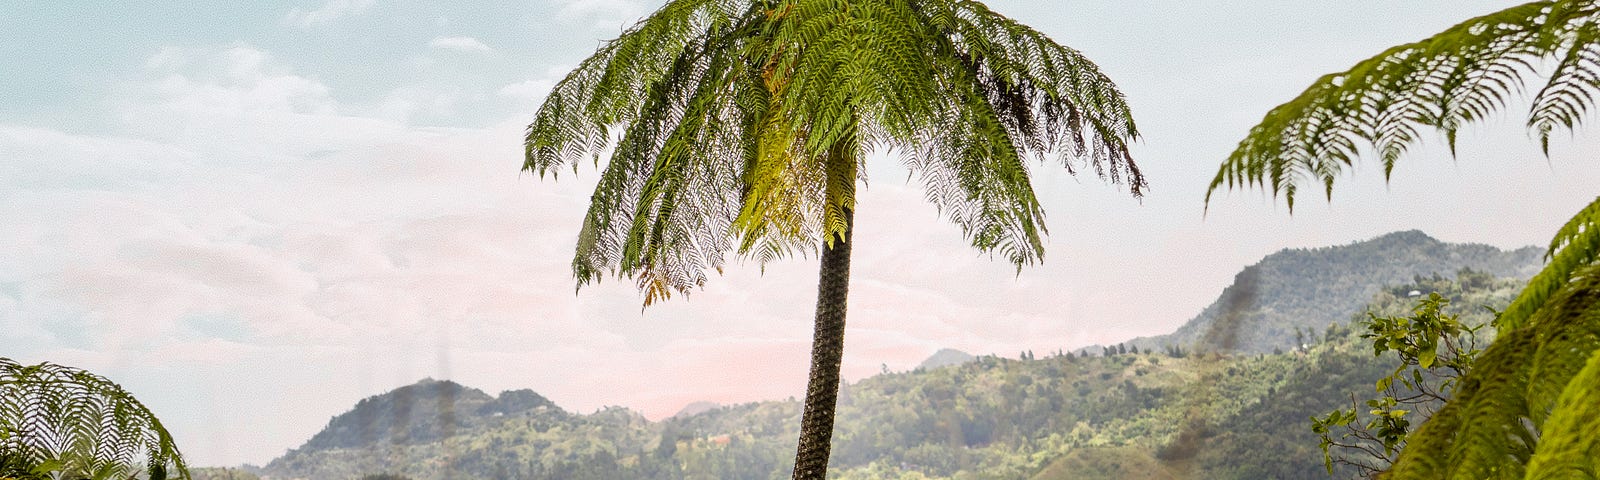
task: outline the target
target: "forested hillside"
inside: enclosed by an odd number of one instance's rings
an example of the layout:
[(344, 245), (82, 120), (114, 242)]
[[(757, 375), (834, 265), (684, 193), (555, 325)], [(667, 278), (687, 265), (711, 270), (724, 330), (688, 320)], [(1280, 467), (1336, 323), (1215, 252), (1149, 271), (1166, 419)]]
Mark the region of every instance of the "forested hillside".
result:
[(1437, 274), (1450, 275), (1464, 267), (1503, 277), (1527, 279), (1540, 269), (1544, 250), (1533, 247), (1504, 251), (1488, 245), (1444, 243), (1416, 230), (1389, 234), (1349, 245), (1307, 249), (1284, 249), (1237, 273), (1234, 283), (1223, 291), (1218, 300), (1172, 334), (1134, 339), (1126, 345), (1147, 349), (1175, 346), (1201, 350), (1230, 350), (1247, 353), (1263, 353), (1294, 348), (1298, 332), (1319, 331), (1336, 322), (1344, 323), (1385, 286), (1408, 283)]
[[(1374, 357), (1355, 329), (1335, 325), (1306, 335), (1308, 347), (1279, 354), (1196, 354), (1176, 349), (1099, 356), (1057, 355), (1026, 360), (983, 356), (961, 365), (879, 375), (842, 388), (833, 462), (843, 479), (944, 478), (960, 479), (1175, 478), (1309, 478), (1326, 474), (1307, 418), (1343, 405), (1351, 395), (1370, 392), (1374, 380), (1393, 367), (1392, 358)], [(332, 419), (324, 432), (265, 468), (266, 478), (352, 479), (381, 472), (419, 479), (776, 479), (788, 476), (800, 405), (793, 401), (769, 401), (719, 408), (653, 423), (626, 409), (615, 408), (584, 415), (564, 411), (527, 390), (493, 396), (446, 381), (426, 381), (365, 400), (353, 410)], [(1460, 281), (1431, 277), (1378, 292), (1368, 310), (1399, 315), (1411, 308), (1411, 291), (1444, 293), (1469, 323), (1489, 320), (1481, 305), (1500, 307), (1508, 302), (1519, 282), (1469, 273)]]
[[(1216, 303), (1174, 335), (1084, 354), (1064, 353), (1015, 359), (942, 351), (914, 371), (878, 375), (841, 388), (833, 460), (838, 479), (1305, 478), (1327, 475), (1307, 418), (1348, 404), (1351, 394), (1369, 394), (1375, 380), (1394, 368), (1393, 358), (1376, 356), (1350, 321), (1365, 310), (1387, 315), (1406, 314), (1416, 297), (1437, 291), (1452, 299), (1452, 306), (1469, 324), (1489, 321), (1484, 305), (1500, 308), (1509, 302), (1521, 281), (1495, 275), (1522, 276), (1537, 265), (1538, 250), (1500, 251), (1488, 246), (1444, 244), (1417, 232), (1403, 232), (1348, 246), (1279, 252), (1246, 269)], [(800, 410), (798, 401), (770, 401), (731, 406), (702, 405), (657, 423), (620, 407), (587, 414), (568, 412), (528, 389), (493, 395), (447, 381), (428, 380), (358, 402), (354, 409), (331, 419), (325, 430), (260, 471), (267, 478), (351, 479), (388, 472), (419, 480), (454, 479), (759, 479), (788, 477)], [(1235, 349), (1194, 348), (1180, 339), (1194, 339)], [(1211, 328), (1231, 319), (1231, 328)]]

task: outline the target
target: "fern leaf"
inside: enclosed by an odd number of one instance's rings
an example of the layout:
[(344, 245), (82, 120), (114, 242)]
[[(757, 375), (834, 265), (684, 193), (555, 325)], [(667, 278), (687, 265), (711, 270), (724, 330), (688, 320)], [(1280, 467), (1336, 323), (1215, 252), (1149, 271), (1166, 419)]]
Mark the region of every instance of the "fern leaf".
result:
[(1428, 127), (1442, 134), (1453, 153), (1458, 131), (1463, 125), (1483, 120), (1526, 91), (1525, 81), (1538, 76), (1540, 62), (1553, 58), (1558, 65), (1535, 95), (1528, 122), (1547, 150), (1549, 133), (1558, 128), (1572, 129), (1589, 109), (1600, 82), (1600, 9), (1593, 0), (1542, 0), (1524, 4), (1466, 21), (1422, 41), (1394, 47), (1345, 71), (1320, 78), (1296, 98), (1271, 110), (1223, 163), (1209, 185), (1204, 199), (1208, 205), (1218, 189), (1263, 188), (1292, 207), (1300, 186), (1317, 183), (1330, 198), (1334, 180), (1361, 155), (1363, 142), (1381, 157), (1386, 178), (1400, 157), (1421, 139), (1420, 130)]
[(1557, 232), (1546, 255), (1549, 262), (1546, 267), (1534, 276), (1497, 320), (1502, 331), (1522, 327), (1548, 298), (1568, 282), (1576, 271), (1600, 259), (1600, 223), (1600, 197), (1584, 208)]
[(1538, 448), (1529, 462), (1525, 478), (1529, 480), (1547, 480), (1595, 478), (1596, 472), (1600, 472), (1600, 437), (1594, 434), (1600, 430), (1600, 349), (1590, 355), (1581, 371), (1566, 385), (1547, 421)]

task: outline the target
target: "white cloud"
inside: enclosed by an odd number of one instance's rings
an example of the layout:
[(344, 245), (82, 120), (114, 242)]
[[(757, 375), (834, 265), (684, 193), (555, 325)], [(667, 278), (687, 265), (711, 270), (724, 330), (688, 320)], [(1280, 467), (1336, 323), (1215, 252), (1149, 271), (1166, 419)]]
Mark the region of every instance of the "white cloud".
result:
[(614, 30), (637, 21), (646, 12), (646, 8), (641, 2), (634, 0), (560, 0), (561, 8), (558, 14), (564, 18), (575, 19), (592, 19), (591, 27), (602, 30)]
[(308, 11), (298, 8), (291, 10), (284, 19), (285, 23), (303, 28), (307, 28), (331, 22), (344, 17), (362, 14), (374, 4), (376, 0), (329, 0), (320, 7)]
[(147, 104), (194, 113), (209, 112), (271, 112), (313, 114), (334, 114), (337, 108), (327, 86), (316, 80), (290, 72), (278, 65), (269, 53), (249, 46), (240, 45), (219, 50), (165, 48), (146, 61), (146, 73), (156, 78), (125, 89), (144, 98), (133, 99), (132, 105)]
[(506, 85), (497, 91), (498, 94), (509, 97), (527, 101), (538, 101), (543, 99), (548, 94), (555, 84), (553, 81), (544, 79), (533, 79)]
[(435, 38), (429, 42), (429, 46), (433, 48), (480, 53), (491, 53), (495, 50), (476, 38), (464, 36), (452, 36), (450, 37), (439, 37)]
[(543, 100), (558, 81), (566, 76), (571, 67), (564, 65), (556, 65), (546, 69), (542, 75), (537, 78), (533, 78), (503, 86), (496, 92), (500, 95), (527, 102), (539, 102)]
[[(377, 138), (405, 138), (405, 123), (410, 113), (440, 105), (415, 99), (416, 106), (391, 105), (348, 105), (334, 98), (331, 88), (317, 79), (294, 72), (265, 51), (244, 44), (217, 49), (193, 48), (166, 48), (149, 58), (143, 76), (117, 87), (112, 110), (131, 136), (170, 145), (186, 151), (208, 153), (207, 162), (258, 163), (278, 155), (300, 158), (314, 153), (336, 151), (358, 145), (370, 145)], [(398, 90), (385, 97), (414, 98), (414, 92)], [(279, 157), (271, 160), (288, 164), (295, 160)]]
[(405, 123), (416, 117), (425, 115), (446, 116), (455, 113), (461, 92), (451, 89), (444, 90), (417, 86), (404, 86), (390, 91), (375, 108), (370, 110), (367, 114), (401, 123)]

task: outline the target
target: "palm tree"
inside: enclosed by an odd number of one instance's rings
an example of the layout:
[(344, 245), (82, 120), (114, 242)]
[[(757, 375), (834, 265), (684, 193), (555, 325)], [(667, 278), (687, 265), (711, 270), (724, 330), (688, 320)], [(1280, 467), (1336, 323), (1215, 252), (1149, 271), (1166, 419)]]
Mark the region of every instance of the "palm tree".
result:
[(115, 383), (87, 371), (48, 363), (25, 365), (0, 356), (0, 478), (131, 478), (142, 469), (150, 480), (163, 480), (170, 477), (185, 480), (190, 478), (186, 464), (169, 433), (146, 407)]
[(551, 91), (527, 131), (525, 169), (542, 175), (611, 152), (580, 233), (573, 268), (579, 287), (610, 275), (634, 279), (648, 304), (704, 284), (709, 270), (721, 270), (728, 252), (759, 262), (822, 251), (811, 370), (793, 478), (825, 477), (842, 351), (856, 184), (864, 179), (863, 162), (872, 151), (895, 153), (925, 187), (925, 195), (983, 252), (999, 253), (1019, 268), (1043, 259), (1043, 211), (1030, 185), (1029, 158), (1054, 159), (1070, 171), (1088, 168), (1140, 195), (1146, 183), (1126, 147), (1138, 135), (1123, 97), (1110, 80), (1081, 54), (972, 0), (672, 0), (585, 60)]
[[(1386, 176), (1427, 128), (1442, 132), (1453, 152), (1458, 129), (1502, 109), (1524, 92), (1533, 92), (1526, 125), (1537, 134), (1547, 155), (1552, 133), (1575, 128), (1595, 105), (1600, 90), (1600, 7), (1595, 0), (1548, 0), (1528, 3), (1466, 21), (1420, 42), (1396, 46), (1343, 72), (1322, 77), (1297, 98), (1272, 110), (1246, 137), (1219, 170), (1208, 191), (1207, 203), (1216, 189), (1258, 187), (1282, 196), (1291, 209), (1300, 187), (1317, 184), (1330, 199), (1335, 179), (1369, 148), (1381, 158)], [(1390, 478), (1593, 478), (1600, 446), (1592, 432), (1600, 431), (1600, 302), (1600, 265), (1600, 201), (1599, 197), (1559, 229), (1547, 250), (1547, 263), (1496, 321), (1497, 338), (1462, 379), (1453, 399), (1408, 437), (1408, 445), (1391, 469)]]

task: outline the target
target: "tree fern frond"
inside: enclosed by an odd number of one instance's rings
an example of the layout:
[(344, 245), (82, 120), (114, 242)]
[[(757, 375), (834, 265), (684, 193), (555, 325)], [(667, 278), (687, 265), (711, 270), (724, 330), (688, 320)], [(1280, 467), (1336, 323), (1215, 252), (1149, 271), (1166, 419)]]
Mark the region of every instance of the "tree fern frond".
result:
[(1600, 260), (1600, 226), (1600, 196), (1595, 201), (1584, 208), (1568, 221), (1555, 235), (1546, 254), (1549, 264), (1533, 277), (1497, 320), (1500, 329), (1514, 329), (1525, 325), (1530, 317), (1540, 308), (1549, 297), (1564, 286), (1577, 270)]
[(1583, 478), (1594, 478), (1600, 470), (1600, 437), (1594, 434), (1600, 430), (1600, 349), (1590, 354), (1581, 371), (1572, 378), (1560, 395), (1545, 425), (1542, 438), (1528, 465), (1525, 478), (1529, 480), (1549, 480)]
[(1574, 28), (1570, 39), (1561, 39), (1566, 42), (1557, 48), (1564, 50), (1550, 80), (1534, 97), (1527, 125), (1538, 134), (1542, 150), (1548, 155), (1550, 135), (1558, 128), (1571, 130), (1575, 128), (1594, 103), (1595, 90), (1600, 87), (1600, 27), (1593, 23), (1585, 23)]
[(948, 109), (951, 113), (964, 115), (948, 119), (949, 128), (938, 138), (924, 139), (920, 150), (908, 156), (908, 166), (921, 178), (927, 198), (964, 231), (974, 247), (985, 252), (999, 250), (1004, 257), (1019, 268), (1042, 259), (1043, 210), (1033, 193), (1021, 147), (1012, 141), (1012, 136), (982, 93), (974, 89), (966, 92), (964, 101), (969, 103), (967, 107)]
[(169, 464), (180, 479), (189, 480), (187, 465), (169, 433), (146, 407), (116, 384), (100, 376), (68, 367), (46, 363), (28, 366), (0, 356), (0, 452), (21, 452), (29, 465), (58, 464), (63, 475), (105, 478), (107, 474), (129, 478), (141, 469), (166, 471)]
[[(1567, 379), (1571, 379), (1583, 368), (1591, 352), (1600, 351), (1600, 309), (1591, 309), (1590, 306), (1600, 306), (1600, 291), (1581, 291), (1568, 289), (1562, 291), (1561, 308), (1536, 316), (1537, 325), (1533, 327), (1539, 332), (1540, 349), (1527, 367), (1530, 380), (1526, 395), (1533, 425), (1541, 428), (1563, 390), (1567, 389)], [(1592, 280), (1584, 284), (1598, 285)]]
[(1520, 418), (1527, 412), (1524, 396), (1527, 380), (1525, 366), (1539, 347), (1536, 333), (1530, 330), (1519, 330), (1496, 340), (1474, 363), (1485, 367), (1472, 370), (1462, 381), (1453, 398), (1407, 438), (1407, 445), (1390, 469), (1389, 479), (1480, 478), (1512, 478), (1495, 475), (1500, 466), (1518, 463), (1515, 457), (1520, 455), (1524, 458), (1532, 447)]
[(1394, 47), (1343, 72), (1322, 77), (1297, 98), (1270, 111), (1250, 132), (1218, 170), (1205, 195), (1207, 205), (1218, 189), (1261, 188), (1283, 198), (1292, 208), (1299, 185), (1318, 183), (1329, 196), (1336, 176), (1359, 157), (1363, 141), (1381, 157), (1386, 177), (1400, 156), (1420, 139), (1419, 128), (1430, 127), (1442, 133), (1453, 152), (1458, 129), (1504, 108), (1512, 98), (1523, 93), (1525, 80), (1539, 72), (1539, 62), (1555, 57), (1558, 66), (1535, 96), (1528, 125), (1546, 140), (1555, 127), (1572, 128), (1583, 114), (1598, 86), (1595, 82), (1596, 29), (1600, 10), (1593, 0), (1548, 0), (1528, 3), (1469, 20), (1422, 41)]
[(1596, 200), (1581, 210), (1559, 229), (1552, 241), (1546, 254), (1546, 260), (1552, 259), (1560, 250), (1576, 247), (1585, 252), (1589, 252), (1586, 256), (1592, 259), (1595, 253), (1600, 251), (1600, 196)]
[(1139, 197), (1147, 184), (1142, 173), (1127, 153), (1127, 143), (1138, 138), (1129, 107), (1110, 79), (1078, 51), (1058, 44), (1036, 30), (993, 12), (977, 2), (950, 2), (950, 13), (929, 8), (928, 22), (955, 31), (949, 37), (958, 56), (977, 65), (988, 91), (1005, 93), (1027, 101), (1015, 103), (1018, 109), (998, 108), (1018, 119), (1024, 114), (1034, 114), (1043, 122), (1031, 122), (1038, 128), (1017, 128), (1023, 143), (1037, 154), (1056, 154), (1070, 171), (1076, 159), (1085, 159), (1090, 167), (1113, 181), (1126, 181), (1132, 194)]
[(1478, 364), (1483, 367), (1472, 371), (1476, 388), (1458, 395), (1451, 403), (1463, 402), (1465, 407), (1455, 412), (1464, 418), (1448, 453), (1451, 478), (1520, 478), (1520, 469), (1530, 455), (1537, 436), (1523, 422), (1528, 414), (1526, 391), (1529, 380), (1525, 366), (1538, 350), (1537, 336), (1530, 336), (1493, 343), (1501, 348), (1485, 351)]
[(737, 28), (729, 23), (750, 6), (719, 0), (674, 0), (603, 46), (553, 87), (525, 133), (525, 170), (543, 174), (555, 167), (574, 162), (585, 155), (597, 155), (610, 145), (612, 127), (634, 123), (645, 110), (649, 90), (665, 73), (685, 48), (705, 41), (712, 30)]

